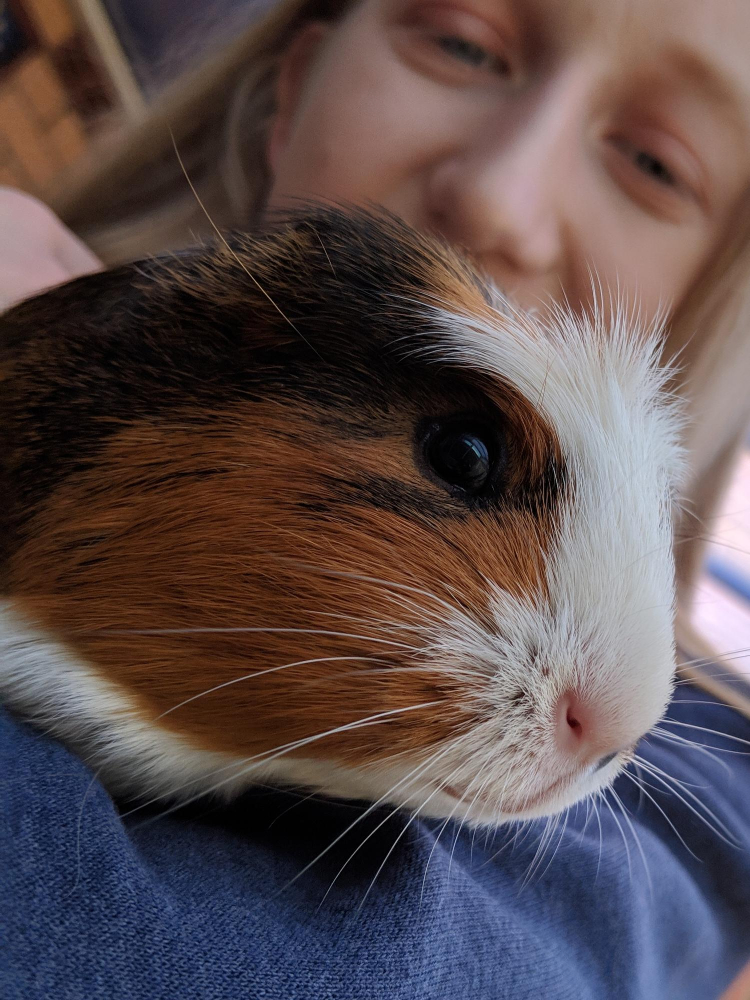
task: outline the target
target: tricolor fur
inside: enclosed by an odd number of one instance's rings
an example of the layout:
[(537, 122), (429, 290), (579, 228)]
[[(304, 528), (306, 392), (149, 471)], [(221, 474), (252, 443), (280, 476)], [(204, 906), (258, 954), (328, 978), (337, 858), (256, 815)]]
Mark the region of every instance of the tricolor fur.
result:
[[(207, 791), (235, 792), (250, 782), (273, 780), (484, 822), (556, 811), (610, 781), (635, 741), (659, 719), (669, 698), (673, 674), (671, 512), (680, 460), (678, 415), (665, 393), (657, 335), (560, 314), (545, 322), (512, 311), (452, 251), (389, 218), (319, 208), (273, 231), (83, 279), (19, 306), (0, 318), (2, 547), (0, 641), (0, 688), (11, 705), (72, 744), (119, 794), (188, 797)], [(419, 442), (428, 423), (468, 412), (502, 429), (507, 464), (500, 495), (471, 501), (445, 489), (426, 468)], [(601, 751), (622, 750), (616, 762), (598, 773), (564, 759), (551, 739), (553, 707), (564, 691), (574, 691), (593, 706)]]

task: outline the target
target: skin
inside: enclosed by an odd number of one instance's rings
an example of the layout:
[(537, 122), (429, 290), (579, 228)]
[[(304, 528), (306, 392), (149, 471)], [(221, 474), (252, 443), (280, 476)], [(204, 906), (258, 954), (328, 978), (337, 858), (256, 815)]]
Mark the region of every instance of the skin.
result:
[(10, 188), (0, 187), (0, 311), (39, 291), (99, 269), (101, 264), (82, 242), (69, 232), (47, 207), (35, 198)]
[(497, 283), (523, 306), (536, 307), (550, 299), (580, 307), (592, 302), (592, 270), (604, 285), (619, 290), (649, 318), (677, 303), (720, 242), (750, 176), (750, 5), (733, 0), (606, 0), (364, 0), (334, 26), (309, 25), (287, 52), (279, 80), (277, 113), (267, 151), (274, 180), (269, 204), (274, 208), (306, 196), (383, 204), (419, 228), (436, 231), (469, 251)]

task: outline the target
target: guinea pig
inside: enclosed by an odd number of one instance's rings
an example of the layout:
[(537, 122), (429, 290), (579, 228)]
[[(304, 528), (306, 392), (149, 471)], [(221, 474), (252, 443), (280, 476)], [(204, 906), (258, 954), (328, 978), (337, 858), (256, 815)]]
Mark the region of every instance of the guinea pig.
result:
[(14, 307), (0, 318), (1, 439), (0, 690), (9, 705), (80, 753), (115, 795), (183, 801), (205, 793), (233, 796), (254, 782), (295, 787), (483, 824), (555, 813), (609, 785), (668, 704), (674, 677), (672, 518), (682, 461), (680, 411), (666, 387), (659, 335), (602, 314), (526, 314), (512, 307), (456, 251), (381, 212), (312, 206), (266, 229), (79, 279)]

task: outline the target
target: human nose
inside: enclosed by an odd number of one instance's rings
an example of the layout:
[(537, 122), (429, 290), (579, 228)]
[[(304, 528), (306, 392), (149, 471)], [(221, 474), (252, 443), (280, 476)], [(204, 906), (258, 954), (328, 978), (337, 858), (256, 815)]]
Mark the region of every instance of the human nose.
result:
[(530, 279), (563, 277), (570, 248), (570, 209), (574, 198), (575, 118), (577, 106), (576, 95), (570, 92), (539, 103), (524, 116), (516, 109), (516, 125), (496, 119), (489, 128), (484, 127), (461, 142), (434, 166), (427, 182), (427, 207), (432, 227), (449, 240), (466, 248), (498, 280), (508, 280), (512, 283)]

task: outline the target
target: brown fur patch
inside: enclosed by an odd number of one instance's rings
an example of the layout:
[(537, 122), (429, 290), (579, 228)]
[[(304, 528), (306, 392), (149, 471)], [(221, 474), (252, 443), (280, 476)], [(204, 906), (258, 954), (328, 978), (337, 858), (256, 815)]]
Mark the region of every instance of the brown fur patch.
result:
[[(480, 664), (454, 663), (477, 678), (435, 668), (427, 649), (452, 607), (485, 631), (494, 629), (486, 580), (521, 598), (544, 595), (544, 559), (554, 533), (555, 502), (548, 476), (563, 466), (554, 433), (510, 385), (421, 363), (401, 364), (392, 350), (415, 326), (397, 295), (475, 315), (489, 310), (480, 281), (457, 255), (395, 223), (336, 226), (336, 217), (324, 214), (265, 240), (238, 237), (233, 243), (154, 265), (150, 278), (126, 271), (91, 277), (7, 314), (0, 358), (8, 385), (1, 485), (12, 535), (2, 566), (4, 591), (16, 607), (134, 698), (144, 717), (203, 748), (250, 756), (382, 713), (432, 701), (437, 705), (315, 742), (297, 753), (356, 763), (432, 746), (475, 723), (470, 693), (483, 683)], [(472, 508), (421, 473), (414, 439), (414, 419), (444, 405), (449, 413), (468, 408), (501, 416), (509, 449), (501, 500)]]
[[(397, 478), (425, 487), (413, 465), (409, 435), (389, 441), (348, 442), (328, 437), (313, 417), (272, 404), (215, 414), (210, 441), (187, 429), (135, 425), (114, 436), (96, 470), (65, 484), (37, 516), (11, 566), (12, 592), (20, 609), (137, 698), (144, 714), (164, 727), (187, 735), (199, 747), (250, 756), (382, 712), (437, 700), (439, 705), (314, 743), (299, 754), (362, 761), (432, 745), (470, 724), (466, 682), (434, 671), (421, 651), (427, 637), (417, 629), (426, 624), (440, 626), (448, 602), (485, 628), (492, 628), (484, 577), (517, 596), (532, 595), (542, 588), (542, 561), (551, 528), (527, 511), (508, 508), (499, 519), (486, 511), (429, 524), (355, 501), (342, 506), (320, 476), (327, 468)], [(293, 631), (134, 634), (134, 630), (274, 628)], [(315, 506), (331, 504), (331, 515), (314, 512)], [(356, 577), (390, 581), (391, 587)]]

